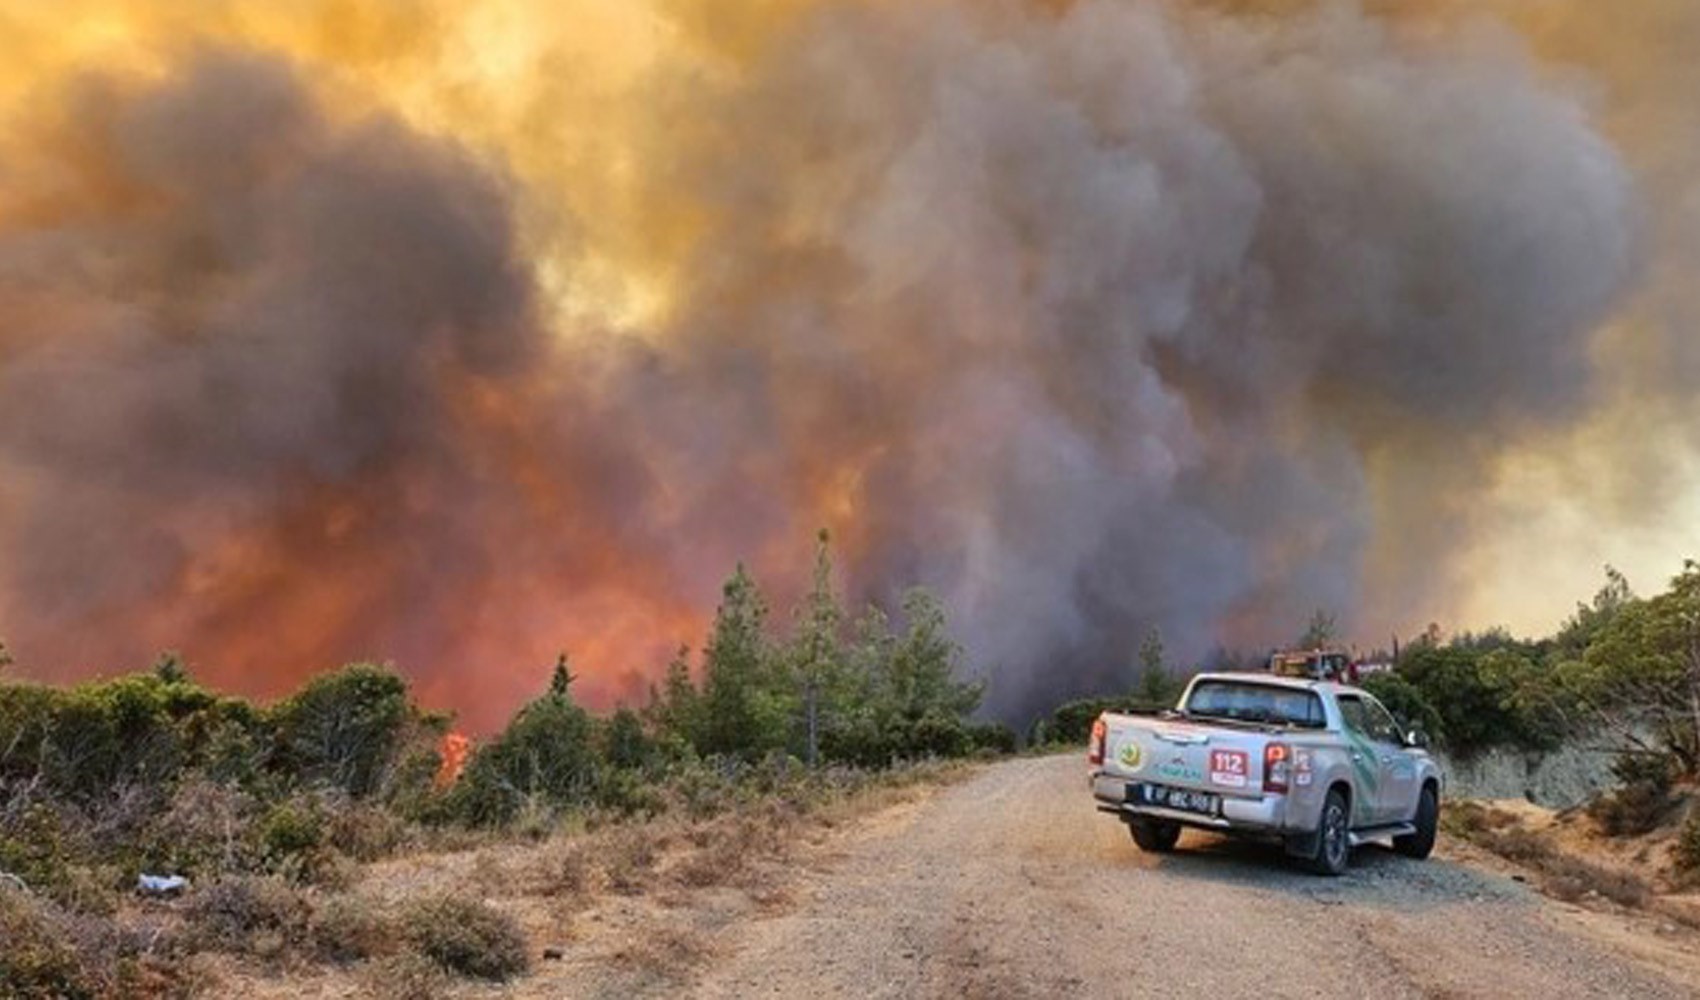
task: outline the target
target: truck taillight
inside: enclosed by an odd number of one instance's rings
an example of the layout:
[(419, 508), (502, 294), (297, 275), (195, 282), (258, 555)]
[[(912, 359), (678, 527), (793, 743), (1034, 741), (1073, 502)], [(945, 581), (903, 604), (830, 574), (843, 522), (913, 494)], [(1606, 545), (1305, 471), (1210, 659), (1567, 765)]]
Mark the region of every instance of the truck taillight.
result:
[(1089, 746), (1088, 761), (1090, 765), (1099, 765), (1104, 764), (1107, 734), (1107, 726), (1104, 720), (1100, 717), (1093, 724)]
[(1287, 744), (1272, 742), (1266, 745), (1264, 757), (1263, 784), (1264, 790), (1270, 792), (1287, 792), (1289, 787), (1290, 752)]

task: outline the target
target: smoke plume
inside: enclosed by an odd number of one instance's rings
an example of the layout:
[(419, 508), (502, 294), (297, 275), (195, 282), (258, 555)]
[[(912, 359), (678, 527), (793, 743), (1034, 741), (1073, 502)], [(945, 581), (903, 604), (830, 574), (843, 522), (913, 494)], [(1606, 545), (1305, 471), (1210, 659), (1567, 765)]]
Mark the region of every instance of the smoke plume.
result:
[(357, 655), (395, 660), (476, 726), (490, 726), (539, 681), (556, 648), (571, 648), (597, 702), (633, 696), (673, 645), (698, 639), (721, 575), (742, 558), (785, 600), (817, 526), (831, 527), (853, 597), (885, 601), (910, 583), (939, 590), (1000, 715), (1012, 719), (1064, 694), (1125, 682), (1141, 634), (1157, 626), (1179, 658), (1284, 641), (1320, 606), (1370, 639), (1460, 607), (1455, 590), (1489, 526), (1506, 457), (1589, 427), (1627, 391), (1675, 401), (1684, 389), (1625, 376), (1644, 336), (1624, 326), (1646, 282), (1635, 163), (1585, 72), (1554, 73), (1550, 27), (1381, 6), (1120, 1), (768, 2), (730, 21), (712, 5), (674, 0), (644, 8), (660, 34), (618, 70), (546, 41), (496, 84), (451, 80), (458, 29), (447, 10), (392, 45), (325, 47), (257, 18), (219, 26), (189, 47), (141, 42), (150, 70), (90, 72), (75, 61), (16, 112), (0, 198), (0, 622), (22, 659), (54, 677), (131, 665), (151, 647), (181, 646), (207, 677), (268, 693)]

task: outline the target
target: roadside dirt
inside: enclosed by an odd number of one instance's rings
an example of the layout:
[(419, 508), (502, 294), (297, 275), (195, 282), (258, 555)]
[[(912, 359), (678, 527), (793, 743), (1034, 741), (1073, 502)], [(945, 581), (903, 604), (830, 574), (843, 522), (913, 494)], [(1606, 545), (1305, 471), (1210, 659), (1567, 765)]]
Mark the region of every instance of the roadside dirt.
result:
[[(378, 903), (439, 889), (483, 897), (519, 918), (537, 958), (529, 975), (501, 986), (460, 982), (414, 992), (388, 980), (383, 970), (221, 970), (221, 995), (289, 998), (448, 996), (457, 998), (670, 997), (1241, 997), (1345, 998), (1700, 997), (1700, 935), (1652, 915), (1577, 907), (1536, 894), (1515, 867), (1464, 842), (1444, 839), (1434, 859), (1415, 863), (1378, 848), (1360, 849), (1345, 877), (1325, 880), (1296, 870), (1277, 849), (1188, 832), (1173, 856), (1143, 855), (1118, 821), (1093, 810), (1079, 754), (1012, 760), (953, 775), (950, 783), (908, 787), (860, 801), (840, 816), (785, 826), (779, 839), (732, 838), (737, 849), (692, 869), (691, 828), (654, 824), (593, 845), (601, 856), (648, 842), (658, 859), (631, 891), (587, 895), (564, 888), (562, 843), (508, 844), (468, 853), (408, 858), (373, 866), (359, 890)], [(557, 950), (558, 960), (539, 960), (544, 947)]]
[(716, 960), (695, 977), (666, 991), (698, 996), (929, 997), (1151, 996), (1282, 997), (1690, 997), (1700, 994), (1700, 961), (1690, 937), (1662, 940), (1652, 930), (1550, 902), (1508, 877), (1445, 849), (1427, 862), (1411, 862), (1374, 847), (1358, 851), (1350, 874), (1328, 881), (1295, 871), (1273, 850), (1189, 832), (1176, 855), (1155, 858), (1137, 851), (1121, 824), (1092, 810), (1077, 756), (1014, 760), (994, 767), (845, 841), (833, 861), (801, 876), (787, 912), (740, 922), (717, 937)]

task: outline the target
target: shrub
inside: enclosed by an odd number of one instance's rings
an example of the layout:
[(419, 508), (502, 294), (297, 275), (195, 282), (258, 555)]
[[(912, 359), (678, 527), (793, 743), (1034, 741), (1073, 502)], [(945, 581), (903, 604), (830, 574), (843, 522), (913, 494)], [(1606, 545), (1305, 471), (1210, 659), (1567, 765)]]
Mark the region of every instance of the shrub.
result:
[(592, 739), (592, 719), (563, 693), (551, 693), (525, 706), (495, 741), (477, 751), (455, 789), (459, 815), (469, 823), (491, 825), (511, 821), (529, 797), (557, 806), (568, 806), (592, 801), (597, 787), (597, 761)]
[(271, 713), (284, 766), (302, 781), (328, 783), (358, 798), (374, 793), (401, 751), (405, 729), (415, 713), (408, 699), (406, 682), (390, 668), (369, 664), (356, 664), (314, 678), (297, 693), (277, 706)]
[(1620, 788), (1597, 797), (1589, 804), (1587, 812), (1603, 832), (1611, 836), (1632, 836), (1646, 833), (1656, 828), (1670, 812), (1673, 805), (1671, 794), (1675, 768), (1669, 758), (1661, 754), (1625, 754), (1613, 763), (1613, 772), (1623, 783)]
[(1381, 672), (1364, 677), (1361, 686), (1379, 700), (1394, 716), (1404, 730), (1419, 729), (1434, 741), (1443, 741), (1446, 734), (1441, 715), (1419, 689), (1408, 680), (1395, 672)]
[(901, 737), (898, 745), (899, 755), (906, 759), (914, 759), (922, 757), (954, 757), (965, 756), (972, 747), (972, 742), (965, 724), (957, 718), (938, 715), (927, 715), (911, 724)]
[(1680, 873), (1691, 876), (1700, 872), (1700, 809), (1692, 812), (1684, 823), (1675, 846), (1673, 860)]
[(393, 951), (397, 936), (396, 929), (388, 918), (370, 901), (357, 896), (340, 895), (331, 897), (313, 913), (309, 929), (317, 954), (330, 961), (345, 963), (364, 960)]
[(1557, 726), (1528, 702), (1531, 691), (1550, 691), (1550, 677), (1516, 644), (1498, 637), (1465, 638), (1446, 646), (1414, 644), (1400, 661), (1397, 676), (1407, 682), (1434, 711), (1447, 746), (1458, 753), (1471, 754), (1499, 744), (1537, 749), (1551, 746), (1558, 737)]
[(1063, 745), (1084, 747), (1089, 738), (1092, 725), (1103, 712), (1146, 711), (1155, 710), (1156, 706), (1148, 705), (1127, 697), (1079, 699), (1063, 703), (1056, 708), (1048, 719), (1040, 719), (1034, 725), (1030, 734), (1030, 742), (1037, 745)]
[(630, 827), (619, 827), (603, 842), (600, 861), (610, 888), (619, 893), (634, 894), (641, 893), (658, 859), (653, 834), (646, 830)]
[(525, 972), (529, 966), (526, 940), (514, 918), (483, 902), (445, 895), (418, 900), (410, 906), (404, 918), (403, 931), (410, 945), (441, 967), (464, 976), (501, 982)]
[(1015, 732), (1005, 725), (998, 723), (982, 723), (968, 726), (969, 742), (975, 751), (1001, 755), (1013, 754), (1017, 748), (1017, 740)]
[(416, 952), (402, 952), (382, 959), (371, 965), (364, 978), (370, 995), (387, 1000), (434, 1000), (447, 994), (451, 981), (446, 972), (434, 961)]
[(649, 765), (656, 756), (655, 746), (645, 733), (638, 715), (629, 708), (621, 707), (608, 720), (603, 730), (603, 754), (609, 764), (616, 768), (627, 769), (638, 769)]
[(13, 812), (0, 827), (0, 869), (18, 877), (35, 889), (49, 891), (67, 879), (70, 859), (75, 850), (65, 818), (61, 811), (43, 802), (35, 802)]
[(143, 870), (187, 875), (198, 880), (213, 874), (252, 870), (258, 866), (258, 846), (253, 842), (254, 822), (261, 806), (254, 797), (233, 786), (196, 777), (186, 780), (176, 788), (161, 814), (142, 832), (139, 845)]
[(38, 901), (18, 892), (0, 888), (0, 964), (0, 994), (17, 998), (93, 997), (103, 992), (105, 977), (89, 967), (65, 931), (62, 920)]
[(112, 997), (187, 995), (190, 984), (177, 937), (157, 926), (126, 929), (105, 918), (71, 915), (45, 899), (0, 887), (0, 996), (19, 1000)]
[(184, 908), (184, 915), (195, 943), (206, 949), (240, 954), (251, 953), (270, 959), (304, 942), (307, 937), (311, 909), (305, 898), (297, 889), (276, 878), (238, 876), (223, 879), (191, 892)]
[(408, 833), (406, 824), (388, 809), (372, 804), (341, 799), (334, 799), (325, 804), (324, 831), (326, 844), (349, 857), (362, 862), (372, 862), (390, 856), (406, 841)]

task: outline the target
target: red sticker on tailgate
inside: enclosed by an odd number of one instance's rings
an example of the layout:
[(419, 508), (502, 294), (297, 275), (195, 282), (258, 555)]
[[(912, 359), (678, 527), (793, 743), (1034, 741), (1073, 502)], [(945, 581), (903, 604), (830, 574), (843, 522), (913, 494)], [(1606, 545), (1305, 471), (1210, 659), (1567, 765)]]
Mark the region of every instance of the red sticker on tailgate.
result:
[(1210, 757), (1210, 770), (1209, 775), (1211, 783), (1236, 788), (1245, 787), (1248, 779), (1248, 757), (1245, 752), (1230, 750), (1212, 750)]

